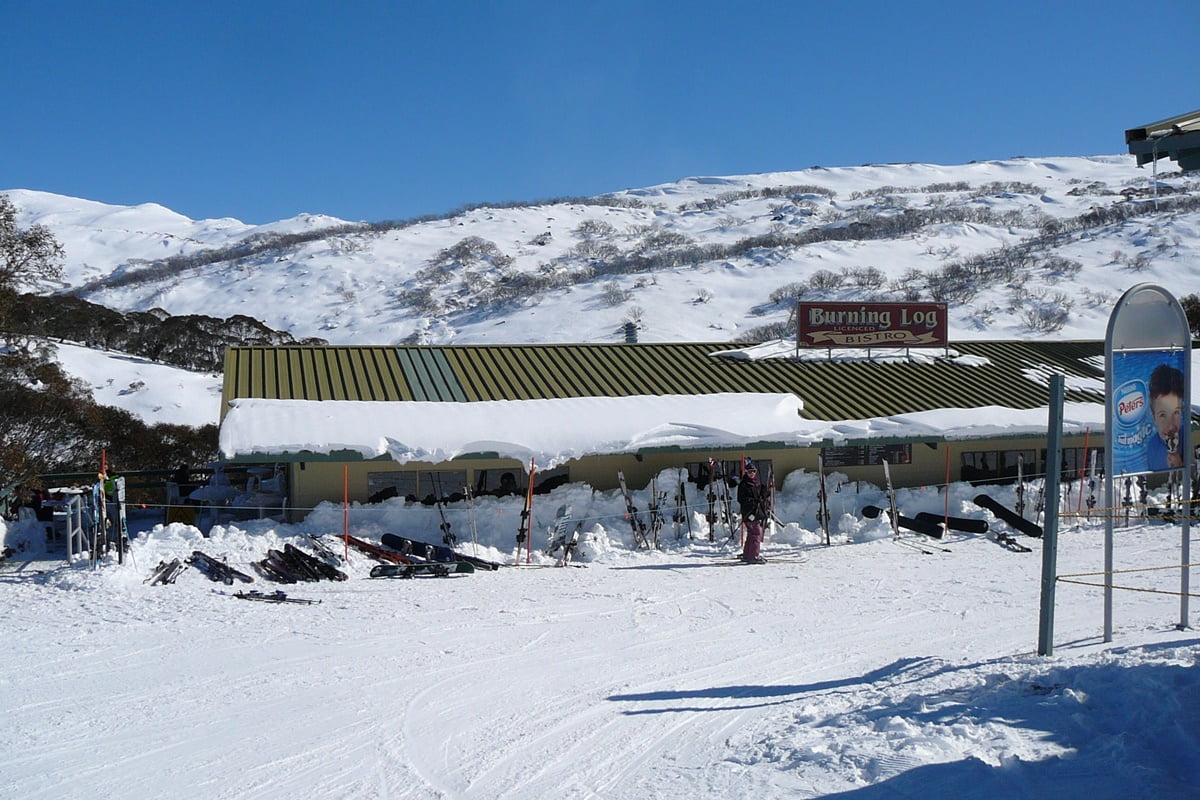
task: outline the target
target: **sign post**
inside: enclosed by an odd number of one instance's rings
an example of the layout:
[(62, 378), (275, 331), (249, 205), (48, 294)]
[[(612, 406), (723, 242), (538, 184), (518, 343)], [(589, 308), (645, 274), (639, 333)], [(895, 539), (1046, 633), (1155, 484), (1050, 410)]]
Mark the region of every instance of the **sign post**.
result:
[[(1144, 282), (1129, 289), (1118, 301), (1109, 319), (1105, 345), (1106, 400), (1105, 417), (1105, 488), (1106, 518), (1104, 548), (1104, 642), (1112, 641), (1112, 603), (1114, 478), (1166, 472), (1170, 481), (1182, 470), (1185, 487), (1192, 472), (1191, 417), (1191, 334), (1186, 315), (1177, 299), (1164, 288)], [(1190, 506), (1182, 515), (1180, 628), (1188, 628), (1189, 559), (1190, 555)]]

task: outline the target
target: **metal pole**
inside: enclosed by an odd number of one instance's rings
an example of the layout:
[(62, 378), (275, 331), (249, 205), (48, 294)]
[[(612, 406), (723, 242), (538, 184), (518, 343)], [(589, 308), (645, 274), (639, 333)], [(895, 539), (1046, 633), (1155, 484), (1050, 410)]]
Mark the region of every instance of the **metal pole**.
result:
[(1184, 459), (1185, 467), (1182, 473), (1183, 490), (1182, 495), (1185, 499), (1182, 523), (1181, 562), (1180, 619), (1178, 627), (1182, 630), (1189, 629), (1189, 623), (1190, 559), (1190, 521), (1193, 511), (1191, 486), (1192, 460), (1192, 447), (1190, 433), (1190, 423), (1185, 420), (1184, 432), (1186, 439), (1182, 445), (1185, 449)]
[(1046, 503), (1042, 555), (1041, 599), (1039, 625), (1038, 654), (1048, 656), (1053, 655), (1053, 632), (1057, 562), (1057, 541), (1062, 442), (1063, 409), (1065, 393), (1065, 380), (1062, 374), (1051, 375), (1047, 443), (1047, 458), (1045, 484)]

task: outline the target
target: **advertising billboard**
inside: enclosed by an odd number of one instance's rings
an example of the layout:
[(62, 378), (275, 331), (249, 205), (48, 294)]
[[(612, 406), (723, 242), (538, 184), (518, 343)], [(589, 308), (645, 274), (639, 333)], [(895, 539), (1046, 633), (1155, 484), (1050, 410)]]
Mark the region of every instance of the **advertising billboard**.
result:
[(1185, 377), (1187, 366), (1183, 349), (1121, 353), (1113, 359), (1111, 381), (1113, 388), (1109, 394), (1110, 412), (1113, 423), (1112, 439), (1114, 476), (1119, 476), (1179, 469), (1184, 466), (1184, 449), (1187, 445), (1189, 416), (1185, 411), (1187, 396)]
[(934, 347), (946, 346), (948, 339), (947, 305), (943, 303), (875, 303), (803, 302), (798, 303), (797, 322), (797, 345), (802, 348)]

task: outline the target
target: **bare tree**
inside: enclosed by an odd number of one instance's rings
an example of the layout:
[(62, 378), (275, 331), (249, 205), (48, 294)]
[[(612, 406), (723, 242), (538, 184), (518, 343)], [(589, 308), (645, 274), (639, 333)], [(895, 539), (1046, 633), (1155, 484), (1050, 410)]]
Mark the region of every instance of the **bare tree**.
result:
[(0, 196), (0, 290), (15, 292), (22, 289), (35, 289), (48, 282), (61, 281), (63, 273), (62, 264), (64, 252), (62, 247), (44, 225), (34, 225), (22, 231), (17, 224), (17, 208), (7, 196)]
[(23, 230), (17, 226), (17, 208), (7, 196), (0, 196), (0, 336), (7, 330), (9, 313), (21, 289), (36, 289), (48, 282), (61, 281), (63, 273), (62, 261), (64, 254), (63, 248), (44, 225), (35, 225)]

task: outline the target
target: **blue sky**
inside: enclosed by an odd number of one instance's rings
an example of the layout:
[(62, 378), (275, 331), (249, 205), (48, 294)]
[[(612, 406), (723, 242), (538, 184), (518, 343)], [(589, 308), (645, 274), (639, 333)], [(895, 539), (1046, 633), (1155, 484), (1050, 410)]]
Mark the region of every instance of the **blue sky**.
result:
[(902, 2), (476, 2), (113, 2), (0, 0), (0, 189), (35, 189), (117, 204), (157, 202), (192, 218), (232, 217), (261, 224), (307, 211), (372, 222), (440, 213), (465, 204), (594, 194), (702, 175), (726, 175), (881, 162), (959, 163), (1016, 156), (1091, 155), (1125, 152), (1124, 129), (1199, 108), (1196, 32), (1200, 8), (1193, 0), (1157, 0), (1151, 5), (1126, 2)]

